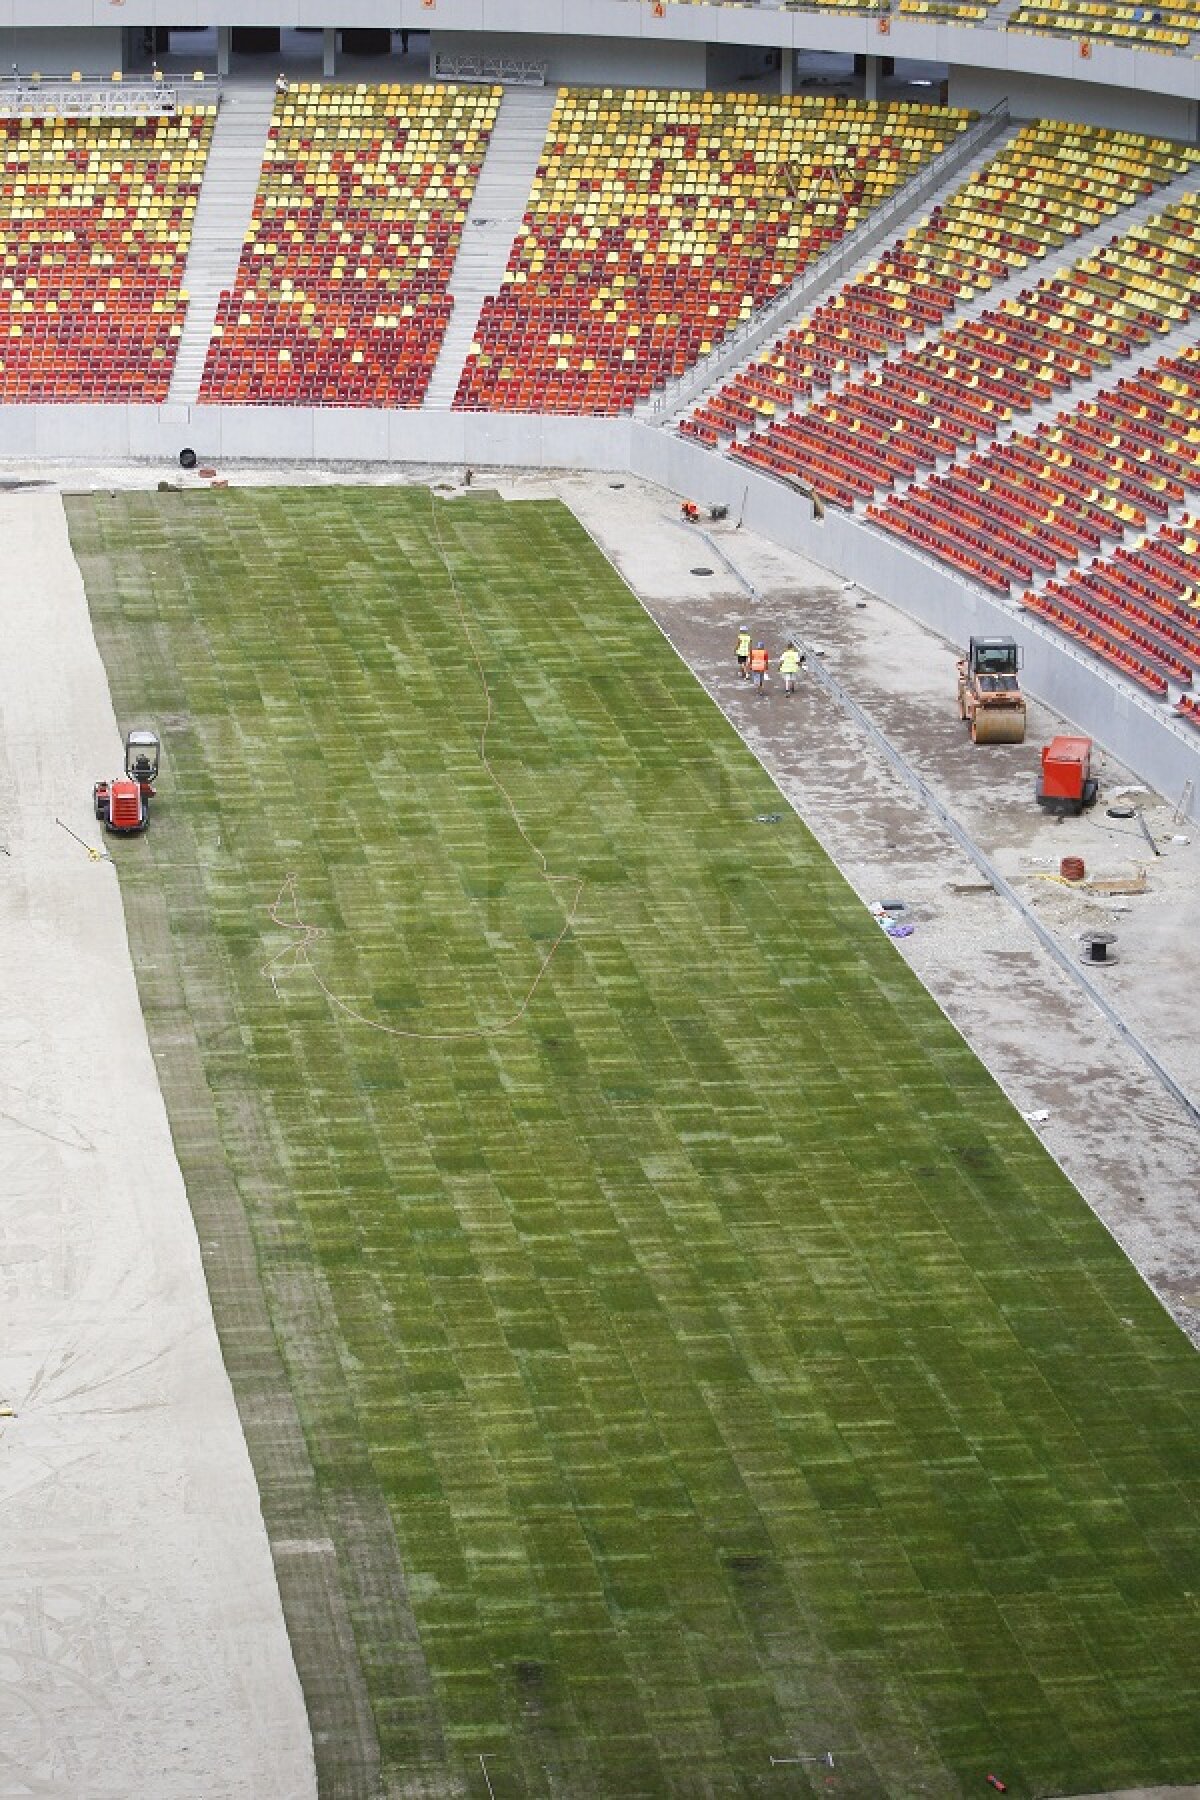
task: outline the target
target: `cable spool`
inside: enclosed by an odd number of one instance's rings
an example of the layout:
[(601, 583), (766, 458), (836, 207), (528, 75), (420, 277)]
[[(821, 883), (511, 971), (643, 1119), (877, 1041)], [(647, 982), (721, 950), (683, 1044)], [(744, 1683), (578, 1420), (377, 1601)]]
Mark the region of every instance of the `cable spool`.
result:
[(1060, 875), (1063, 880), (1072, 883), (1079, 883), (1085, 878), (1086, 870), (1083, 858), (1076, 856), (1065, 856), (1060, 863)]
[(1112, 947), (1117, 941), (1114, 934), (1100, 932), (1084, 933), (1081, 939), (1083, 948), (1081, 961), (1090, 964), (1111, 964), (1118, 961), (1118, 955)]
[(196, 451), (190, 447), (186, 447), (179, 452), (178, 461), (181, 468), (190, 471), (196, 468), (198, 460)]

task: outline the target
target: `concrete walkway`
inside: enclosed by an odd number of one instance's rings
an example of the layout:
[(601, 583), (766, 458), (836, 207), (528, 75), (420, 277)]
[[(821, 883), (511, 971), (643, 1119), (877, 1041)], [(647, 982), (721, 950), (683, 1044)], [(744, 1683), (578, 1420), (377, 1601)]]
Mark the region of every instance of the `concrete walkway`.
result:
[(183, 285), (190, 298), (183, 334), (180, 340), (168, 398), (171, 403), (192, 404), (197, 400), (221, 293), (232, 288), (252, 212), (275, 99), (274, 87), (265, 83), (259, 86), (231, 86), (223, 92), (196, 214)]
[(5, 1548), (0, 1584), (0, 1793), (78, 1800), (304, 1800), (315, 1793), (312, 1747), (254, 1479), (215, 1333), (198, 1245), (140, 1012), (114, 866), (90, 858), (55, 822), (56, 815), (91, 845), (101, 841), (90, 803), (93, 779), (117, 772), (122, 752), (59, 495), (0, 496), (0, 605), (6, 650), (0, 696), (0, 1277), (0, 1509)]
[(425, 408), (448, 408), (453, 402), (463, 367), (474, 338), (484, 301), (499, 290), (514, 239), (522, 223), (558, 93), (557, 88), (506, 88), (489, 142), (487, 155), (474, 193), (449, 286), (455, 307), (424, 399)]

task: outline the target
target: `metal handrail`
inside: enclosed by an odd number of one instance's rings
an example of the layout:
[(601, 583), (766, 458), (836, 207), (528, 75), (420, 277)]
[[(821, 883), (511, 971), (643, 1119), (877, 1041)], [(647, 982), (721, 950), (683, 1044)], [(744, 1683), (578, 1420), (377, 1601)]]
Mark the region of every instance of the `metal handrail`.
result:
[(730, 368), (804, 309), (818, 293), (860, 257), (862, 253), (886, 233), (888, 224), (898, 212), (909, 212), (922, 198), (956, 173), (982, 146), (1010, 121), (1007, 96), (996, 103), (948, 149), (912, 181), (893, 193), (857, 230), (807, 265), (785, 291), (731, 331), (709, 354), (637, 406), (635, 416), (653, 424), (663, 424), (702, 390), (711, 386)]
[(436, 77), (455, 80), (544, 87), (548, 78), (548, 63), (544, 60), (502, 53), (461, 53), (438, 50), (434, 54), (433, 72)]
[(206, 104), (220, 97), (220, 79), (198, 72), (195, 78), (159, 75), (105, 78), (97, 76), (80, 77), (70, 74), (22, 73), (15, 69), (11, 75), (0, 77), (0, 117), (125, 118), (158, 115), (172, 116), (194, 103)]

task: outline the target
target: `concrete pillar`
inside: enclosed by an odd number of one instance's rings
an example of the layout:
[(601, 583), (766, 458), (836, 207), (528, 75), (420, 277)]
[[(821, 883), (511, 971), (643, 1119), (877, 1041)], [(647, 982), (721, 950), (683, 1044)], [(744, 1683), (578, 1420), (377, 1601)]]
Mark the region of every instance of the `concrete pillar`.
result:
[(217, 26), (217, 70), (218, 76), (227, 77), (230, 72), (230, 67), (232, 36), (232, 28), (228, 26)]
[(325, 27), (323, 31), (323, 76), (327, 79), (332, 79), (336, 73), (337, 47), (337, 32), (336, 28)]
[(865, 58), (864, 89), (864, 99), (869, 102), (879, 100), (880, 57), (868, 54)]
[(791, 95), (794, 90), (795, 60), (795, 52), (789, 48), (784, 48), (781, 52), (780, 75), (780, 91), (782, 95)]

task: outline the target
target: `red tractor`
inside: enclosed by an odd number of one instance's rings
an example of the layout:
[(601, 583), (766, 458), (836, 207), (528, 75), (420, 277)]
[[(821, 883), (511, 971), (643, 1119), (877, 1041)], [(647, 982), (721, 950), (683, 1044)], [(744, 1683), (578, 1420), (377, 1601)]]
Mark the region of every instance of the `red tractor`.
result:
[(135, 835), (145, 830), (148, 823), (148, 803), (155, 793), (154, 783), (159, 771), (160, 741), (152, 731), (135, 729), (129, 732), (126, 741), (124, 777), (96, 783), (94, 787), (95, 815), (109, 832), (121, 835)]

